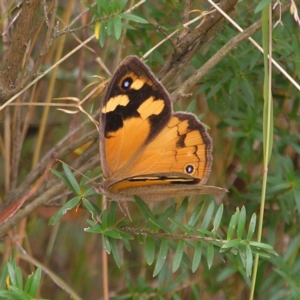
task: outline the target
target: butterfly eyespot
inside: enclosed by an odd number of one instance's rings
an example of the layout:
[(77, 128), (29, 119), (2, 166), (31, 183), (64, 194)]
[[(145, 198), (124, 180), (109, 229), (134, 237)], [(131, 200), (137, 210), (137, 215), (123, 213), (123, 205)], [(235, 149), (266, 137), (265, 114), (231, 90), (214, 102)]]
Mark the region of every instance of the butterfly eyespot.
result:
[(126, 90), (129, 89), (133, 81), (132, 78), (128, 77), (129, 78), (125, 78), (122, 82), (121, 87)]
[(193, 165), (186, 165), (185, 168), (185, 172), (190, 175), (192, 175), (194, 173), (195, 169)]

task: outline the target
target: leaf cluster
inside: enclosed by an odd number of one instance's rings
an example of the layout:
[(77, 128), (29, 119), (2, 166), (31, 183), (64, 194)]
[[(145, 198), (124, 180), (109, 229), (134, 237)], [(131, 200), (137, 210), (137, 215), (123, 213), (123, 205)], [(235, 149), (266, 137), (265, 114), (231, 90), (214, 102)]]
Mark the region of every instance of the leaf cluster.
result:
[(102, 20), (97, 22), (95, 26), (95, 34), (99, 41), (100, 46), (103, 47), (106, 39), (109, 36), (113, 36), (117, 41), (121, 36), (123, 28), (134, 30), (134, 27), (123, 20), (131, 21), (139, 23), (147, 24), (149, 22), (143, 18), (139, 16), (134, 15), (130, 13), (121, 13), (128, 1), (126, 0), (119, 1), (115, 0), (111, 1), (101, 1), (95, 1), (95, 8), (88, 3), (87, 2), (83, 2), (86, 7), (93, 13), (93, 20)]
[(0, 277), (0, 299), (7, 300), (7, 299), (16, 300), (44, 300), (41, 298), (37, 298), (35, 297), (38, 291), (41, 279), (41, 269), (37, 268), (35, 272), (31, 275), (29, 275), (24, 284), (23, 279), (22, 271), (17, 265), (16, 261), (13, 259), (7, 261), (2, 270)]
[[(215, 212), (215, 201), (201, 202), (195, 207), (186, 225), (182, 224), (186, 216), (189, 200), (185, 199), (177, 210), (176, 205), (172, 205), (158, 216), (153, 213), (142, 199), (136, 197), (135, 202), (147, 221), (145, 225), (139, 229), (129, 228), (126, 221), (117, 221), (117, 202), (112, 202), (109, 210), (98, 211), (85, 197), (90, 193), (83, 192), (85, 183), (78, 184), (72, 173), (67, 166), (63, 164), (65, 175), (55, 171), (55, 175), (62, 179), (67, 186), (78, 195), (66, 203), (50, 220), (50, 224), (55, 224), (68, 210), (77, 206), (81, 202), (90, 212), (92, 219), (88, 221), (89, 227), (84, 231), (92, 233), (99, 233), (103, 235), (103, 244), (107, 253), (112, 253), (118, 267), (122, 266), (117, 241), (121, 241), (124, 247), (129, 251), (131, 250), (130, 241), (134, 238), (128, 233), (133, 232), (138, 235), (139, 241), (145, 245), (145, 258), (148, 265), (152, 265), (156, 259), (153, 276), (157, 276), (162, 269), (168, 256), (169, 248), (174, 252), (172, 267), (172, 272), (176, 272), (183, 262), (193, 273), (198, 269), (204, 249), (208, 269), (212, 266), (215, 254), (215, 248), (219, 248), (220, 253), (230, 252), (240, 257), (244, 266), (246, 275), (250, 277), (253, 264), (253, 253), (258, 253), (261, 257), (269, 258), (269, 254), (277, 254), (271, 246), (263, 243), (258, 243), (252, 240), (256, 224), (256, 214), (252, 215), (247, 233), (245, 233), (246, 223), (246, 210), (244, 206), (231, 217), (226, 238), (222, 237), (219, 230), (223, 214), (223, 205), (219, 206)], [(194, 252), (192, 261), (190, 261), (188, 253), (190, 247)], [(142, 236), (146, 237), (143, 242)]]

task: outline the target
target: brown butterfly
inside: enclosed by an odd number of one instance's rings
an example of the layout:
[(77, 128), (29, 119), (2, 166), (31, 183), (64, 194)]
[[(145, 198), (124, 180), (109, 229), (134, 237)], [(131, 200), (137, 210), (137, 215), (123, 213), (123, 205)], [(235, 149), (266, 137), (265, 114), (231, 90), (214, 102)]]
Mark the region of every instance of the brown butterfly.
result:
[(100, 155), (102, 171), (105, 180), (100, 187), (100, 192), (105, 193), (110, 200), (133, 200), (134, 195), (140, 196), (144, 201), (153, 202), (176, 196), (184, 196), (200, 194), (215, 194), (227, 191), (217, 187), (204, 185), (210, 173), (212, 161), (212, 141), (203, 124), (197, 119), (195, 115), (183, 112), (173, 112), (170, 96), (163, 86), (154, 76), (146, 65), (137, 56), (128, 56), (120, 65), (111, 79), (102, 107), (100, 119)]

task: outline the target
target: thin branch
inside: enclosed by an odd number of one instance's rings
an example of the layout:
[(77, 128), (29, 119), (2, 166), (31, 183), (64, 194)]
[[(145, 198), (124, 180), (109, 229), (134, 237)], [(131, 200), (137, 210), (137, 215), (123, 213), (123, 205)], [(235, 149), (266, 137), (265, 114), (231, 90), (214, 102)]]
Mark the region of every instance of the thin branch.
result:
[(171, 234), (164, 232), (154, 232), (142, 229), (138, 229), (126, 226), (122, 227), (124, 231), (133, 233), (137, 235), (149, 235), (162, 238), (162, 237), (176, 239), (195, 240), (203, 240), (207, 242), (214, 242), (224, 244), (225, 244), (229, 241), (210, 237), (205, 237), (198, 235), (175, 234)]

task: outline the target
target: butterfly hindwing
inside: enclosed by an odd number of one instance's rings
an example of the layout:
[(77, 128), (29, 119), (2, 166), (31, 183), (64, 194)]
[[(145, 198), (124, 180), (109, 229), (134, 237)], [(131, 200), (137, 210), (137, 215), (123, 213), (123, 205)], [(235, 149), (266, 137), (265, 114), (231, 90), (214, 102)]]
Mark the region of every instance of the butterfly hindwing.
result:
[[(198, 121), (194, 115), (180, 112), (173, 114), (169, 122), (161, 131), (143, 150), (133, 164), (122, 170), (122, 174), (124, 178), (140, 177), (142, 174), (144, 179), (142, 182), (130, 180), (129, 186), (135, 186), (161, 184), (166, 184), (166, 180), (168, 176), (164, 175), (166, 179), (162, 181), (160, 177), (154, 180), (152, 174), (168, 174), (171, 178), (173, 173), (177, 173), (177, 183), (180, 179), (184, 184), (187, 177), (193, 183), (205, 184), (208, 178), (211, 169), (212, 157), (211, 153), (212, 149), (212, 142), (206, 131), (205, 127)], [(125, 186), (123, 182), (120, 184), (116, 184), (112, 187), (116, 191)], [(146, 181), (147, 174), (149, 174), (150, 180)], [(171, 182), (175, 182), (173, 177)]]

